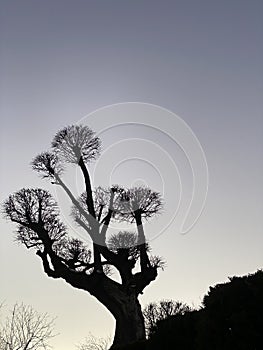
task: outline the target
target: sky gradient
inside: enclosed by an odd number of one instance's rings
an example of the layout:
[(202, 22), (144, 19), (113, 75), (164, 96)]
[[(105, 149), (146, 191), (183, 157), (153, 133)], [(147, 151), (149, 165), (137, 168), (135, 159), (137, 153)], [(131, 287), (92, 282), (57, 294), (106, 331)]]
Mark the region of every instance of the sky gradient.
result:
[[(263, 45), (263, 1), (224, 0), (219, 2), (200, 0), (151, 1), (27, 0), (2, 0), (0, 20), (1, 54), (0, 76), (1, 152), (1, 202), (11, 193), (23, 187), (40, 186), (52, 190), (48, 183), (41, 181), (30, 168), (29, 163), (35, 155), (49, 147), (51, 139), (57, 130), (66, 125), (75, 123), (96, 109), (113, 104), (134, 101), (158, 105), (170, 110), (185, 120), (198, 138), (205, 152), (210, 176), (209, 191), (204, 212), (189, 234), (180, 236), (171, 226), (161, 238), (152, 242), (154, 252), (165, 257), (168, 266), (145, 291), (141, 299), (143, 304), (164, 298), (170, 298), (198, 306), (210, 285), (227, 280), (228, 276), (245, 274), (262, 268), (263, 256), (262, 216), (263, 208), (262, 164), (263, 132)], [(1, 255), (1, 300), (10, 308), (17, 300), (31, 305), (38, 310), (57, 316), (56, 328), (60, 335), (53, 340), (55, 350), (70, 350), (90, 332), (101, 336), (112, 334), (114, 325), (111, 315), (92, 297), (81, 291), (77, 291), (62, 281), (55, 281), (45, 275), (39, 260), (34, 253), (14, 244), (12, 232), (15, 226), (1, 219), (0, 251)], [(174, 155), (177, 150), (168, 147), (169, 154)], [(168, 167), (162, 175), (170, 174)], [(105, 135), (105, 144), (111, 140)], [(124, 149), (132, 154), (128, 146)], [(169, 203), (168, 211), (173, 209)]]

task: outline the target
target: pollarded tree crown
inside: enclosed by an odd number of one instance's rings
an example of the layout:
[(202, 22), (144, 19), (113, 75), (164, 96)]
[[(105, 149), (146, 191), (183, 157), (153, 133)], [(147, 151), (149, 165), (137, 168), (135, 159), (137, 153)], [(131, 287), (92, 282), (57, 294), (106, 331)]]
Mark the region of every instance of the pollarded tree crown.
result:
[(160, 193), (152, 190), (148, 187), (134, 187), (123, 191), (123, 192), (121, 197), (119, 215), (123, 220), (134, 222), (135, 220), (136, 214), (139, 214), (143, 218), (148, 219), (160, 213), (163, 207), (163, 202)]
[(56, 202), (49, 192), (45, 190), (40, 188), (32, 189), (24, 188), (7, 197), (9, 198), (4, 202), (3, 209), (6, 217), (10, 219), (19, 223), (38, 223), (41, 219), (43, 222), (47, 221), (50, 216), (54, 216), (58, 215), (59, 211), (58, 206)]
[(43, 178), (49, 178), (53, 180), (55, 180), (56, 175), (61, 175), (64, 169), (60, 159), (59, 159), (58, 155), (53, 152), (43, 152), (41, 153), (35, 157), (31, 163), (32, 167), (32, 169), (38, 172), (42, 177)]
[(81, 157), (84, 162), (89, 162), (96, 159), (99, 155), (101, 150), (101, 141), (95, 134), (88, 126), (78, 125), (70, 125), (58, 131), (54, 138), (52, 142), (52, 147), (65, 162), (78, 164)]
[(28, 248), (35, 247), (39, 249), (42, 247), (42, 241), (39, 235), (36, 231), (37, 227), (45, 229), (53, 243), (59, 241), (66, 235), (66, 229), (64, 224), (59, 220), (59, 211), (57, 203), (48, 191), (39, 188), (33, 189), (24, 189), (24, 188), (7, 197), (9, 198), (3, 203), (3, 211), (6, 218), (14, 222), (18, 223), (16, 240), (21, 243), (25, 244)]
[(137, 234), (136, 232), (126, 231), (121, 231), (119, 232), (111, 235), (108, 239), (106, 243), (107, 243), (107, 247), (112, 251), (117, 254), (122, 254), (126, 253), (128, 259), (133, 258), (136, 262), (139, 258), (140, 253), (139, 248), (137, 243), (138, 237), (137, 239)]
[[(105, 187), (99, 186), (94, 189), (92, 195), (93, 193), (94, 211), (95, 209), (96, 218), (100, 223), (104, 222), (110, 210), (112, 212), (111, 219), (117, 218), (115, 213), (118, 213), (120, 209), (120, 203), (122, 194), (124, 190), (120, 186), (114, 185), (110, 187)], [(72, 206), (71, 215), (78, 224), (80, 219), (82, 221), (89, 227), (91, 223), (85, 218), (84, 213), (88, 214), (87, 203), (86, 205), (87, 197), (87, 193), (83, 192), (77, 200), (77, 203)]]
[[(38, 255), (42, 255), (48, 249), (52, 249), (52, 254), (57, 256), (68, 267), (77, 271), (85, 271), (89, 273), (93, 271), (93, 266), (90, 262), (92, 255), (91, 250), (80, 240), (76, 238), (68, 236), (65, 225), (60, 221), (58, 205), (50, 193), (45, 190), (36, 188), (38, 189), (23, 189), (9, 196), (3, 205), (3, 211), (6, 218), (18, 224), (16, 234), (16, 241), (25, 245), (28, 249), (33, 248), (38, 251)], [(106, 266), (104, 266), (105, 272), (107, 272)]]
[(55, 249), (59, 257), (61, 257), (68, 266), (74, 269), (78, 269), (80, 272), (84, 267), (84, 270), (88, 266), (89, 266), (92, 256), (92, 252), (84, 242), (77, 238), (71, 237), (65, 237), (65, 239), (55, 246)]

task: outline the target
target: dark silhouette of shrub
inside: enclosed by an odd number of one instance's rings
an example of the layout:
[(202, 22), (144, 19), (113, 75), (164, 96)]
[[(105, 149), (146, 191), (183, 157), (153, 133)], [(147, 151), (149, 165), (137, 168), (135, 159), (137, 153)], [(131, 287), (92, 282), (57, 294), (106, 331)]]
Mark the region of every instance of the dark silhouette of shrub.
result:
[(173, 349), (184, 350), (257, 350), (262, 349), (263, 339), (263, 270), (259, 270), (255, 273), (240, 277), (236, 277), (229, 278), (229, 282), (220, 284), (210, 288), (208, 294), (204, 297), (202, 306), (199, 310), (187, 311), (182, 314), (173, 315), (157, 322), (154, 332), (150, 335), (150, 339), (146, 343), (132, 345), (129, 349), (136, 350), (144, 349), (147, 350), (169, 350)]
[(158, 325), (160, 321), (169, 319), (170, 316), (183, 315), (192, 310), (189, 306), (181, 302), (176, 301), (172, 300), (162, 300), (159, 302), (154, 302), (150, 303), (144, 308), (143, 313), (144, 318), (145, 322), (145, 326), (147, 337), (151, 337), (155, 333), (158, 328), (157, 324)]
[(197, 342), (200, 349), (212, 349), (217, 350), (221, 349), (250, 350), (258, 350), (262, 348), (263, 338), (263, 271), (259, 269), (256, 273), (241, 277), (232, 277), (229, 282), (211, 287), (208, 293), (204, 298), (203, 303), (204, 308), (200, 314), (199, 321)]
[(153, 349), (151, 350), (160, 349), (164, 350), (173, 349), (185, 349), (183, 350), (195, 349), (196, 329), (197, 320), (198, 316), (198, 311), (188, 311), (187, 313), (171, 316), (170, 315), (167, 319), (157, 322), (157, 328), (154, 334), (149, 338), (147, 349)]

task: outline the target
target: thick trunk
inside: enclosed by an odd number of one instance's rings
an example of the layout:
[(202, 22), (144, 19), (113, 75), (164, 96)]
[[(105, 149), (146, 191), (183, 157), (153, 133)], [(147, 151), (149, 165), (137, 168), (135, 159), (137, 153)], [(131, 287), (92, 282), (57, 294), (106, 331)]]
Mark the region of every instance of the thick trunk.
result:
[(52, 244), (48, 241), (46, 231), (42, 229), (37, 232), (42, 238), (45, 248), (43, 252), (39, 250), (37, 253), (42, 259), (44, 270), (48, 276), (55, 278), (62, 278), (73, 287), (87, 291), (106, 307), (116, 320), (116, 327), (112, 350), (119, 346), (125, 346), (136, 341), (145, 340), (145, 331), (143, 315), (140, 304), (138, 300), (138, 296), (157, 276), (156, 268), (150, 267), (146, 268), (145, 271), (132, 274), (131, 271), (134, 263), (126, 257), (123, 261), (113, 253), (107, 250), (105, 252), (102, 248), (103, 255), (106, 255), (115, 265), (118, 269), (123, 280), (121, 284), (113, 280), (104, 274), (95, 272), (88, 274), (84, 271), (80, 272), (70, 268), (52, 250)]
[(116, 322), (115, 334), (113, 344), (111, 350), (115, 349), (116, 346), (124, 346), (137, 341), (143, 340), (146, 338), (145, 331), (144, 321), (142, 312), (140, 304), (137, 297), (131, 295), (127, 297), (127, 299), (119, 302), (118, 308), (114, 315)]
[[(116, 323), (114, 341), (111, 349), (113, 350), (117, 346), (124, 345), (124, 346), (130, 343), (145, 339), (145, 333), (144, 320), (140, 304), (138, 300), (138, 293), (136, 283), (140, 282), (135, 280), (128, 286), (124, 287), (115, 282), (103, 274), (94, 274), (88, 275), (82, 274), (82, 277), (74, 272), (68, 272), (63, 278), (74, 287), (88, 291), (91, 294), (108, 309), (115, 319)], [(147, 286), (151, 281), (147, 281)]]

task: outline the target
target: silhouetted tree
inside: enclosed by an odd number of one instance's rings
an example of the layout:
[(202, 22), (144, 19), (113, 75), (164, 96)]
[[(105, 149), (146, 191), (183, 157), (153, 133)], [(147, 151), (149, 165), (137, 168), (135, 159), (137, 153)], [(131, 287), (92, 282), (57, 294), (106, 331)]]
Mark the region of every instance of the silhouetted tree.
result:
[(104, 338), (100, 337), (96, 337), (91, 334), (89, 334), (89, 335), (85, 340), (84, 342), (78, 345), (77, 344), (77, 349), (80, 350), (107, 350), (110, 346), (111, 341), (110, 337)]
[(50, 318), (47, 314), (41, 314), (34, 310), (31, 306), (27, 306), (23, 304), (15, 304), (9, 316), (6, 320), (0, 332), (0, 350), (27, 350), (48, 349), (50, 346), (48, 342), (55, 335), (53, 334), (54, 328), (54, 320)]
[(191, 310), (189, 306), (181, 302), (177, 302), (172, 300), (164, 300), (148, 304), (143, 311), (145, 322), (146, 333), (148, 337), (152, 335), (157, 329), (158, 322), (167, 319), (171, 316), (178, 315), (183, 315)]
[[(45, 273), (50, 277), (56, 279), (61, 278), (75, 288), (85, 290), (98, 299), (112, 314), (116, 321), (116, 327), (113, 345), (125, 344), (145, 338), (145, 332), (144, 321), (138, 296), (157, 276), (157, 269), (164, 266), (161, 257), (149, 257), (149, 247), (145, 240), (143, 221), (157, 214), (162, 207), (162, 202), (159, 194), (146, 187), (126, 189), (116, 186), (106, 188), (98, 187), (93, 190), (87, 165), (99, 156), (101, 143), (92, 130), (86, 126), (74, 125), (63, 128), (55, 135), (50, 152), (43, 152), (32, 161), (32, 168), (42, 176), (63, 189), (72, 203), (72, 216), (76, 222), (89, 236), (93, 242), (93, 247), (88, 247), (81, 240), (74, 237), (70, 237), (65, 226), (60, 220), (58, 205), (48, 191), (39, 188), (33, 189), (23, 189), (9, 196), (4, 205), (4, 212), (6, 217), (17, 224), (17, 240), (22, 243), (28, 248), (35, 248), (37, 254), (42, 261)], [(86, 191), (77, 199), (73, 194), (62, 178), (65, 163), (75, 164), (80, 170), (83, 176)], [(121, 221), (125, 220), (131, 224), (135, 223), (136, 233), (126, 231), (110, 236), (108, 232), (109, 225), (112, 220)], [(121, 277), (121, 283), (108, 276), (110, 269), (115, 269)], [(138, 260), (140, 270), (135, 273), (134, 269)]]

